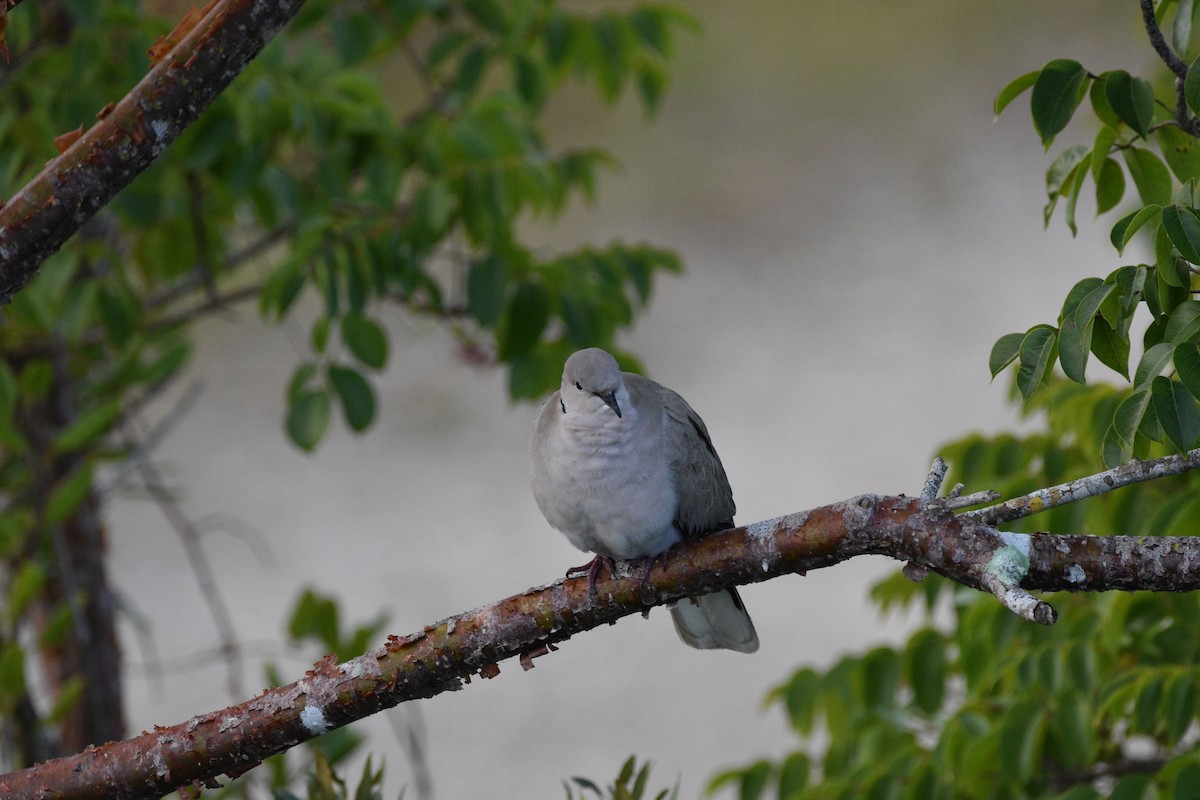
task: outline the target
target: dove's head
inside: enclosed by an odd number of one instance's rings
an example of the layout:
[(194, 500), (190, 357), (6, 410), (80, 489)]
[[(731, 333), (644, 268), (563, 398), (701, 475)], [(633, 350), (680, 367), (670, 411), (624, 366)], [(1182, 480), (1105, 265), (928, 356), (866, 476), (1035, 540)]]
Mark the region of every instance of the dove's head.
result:
[(600, 348), (590, 348), (574, 352), (565, 363), (560, 396), (563, 400), (565, 410), (569, 408), (587, 413), (608, 412), (604, 406), (618, 417), (622, 417), (628, 406), (628, 394), (624, 386), (618, 364), (612, 355)]

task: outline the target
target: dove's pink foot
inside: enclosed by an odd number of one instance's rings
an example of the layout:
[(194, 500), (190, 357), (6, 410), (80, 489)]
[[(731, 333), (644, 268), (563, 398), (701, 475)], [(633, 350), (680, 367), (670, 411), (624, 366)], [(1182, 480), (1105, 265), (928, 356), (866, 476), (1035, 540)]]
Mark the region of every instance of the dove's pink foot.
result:
[(596, 597), (596, 582), (601, 566), (607, 567), (611, 575), (615, 575), (615, 564), (613, 559), (597, 554), (589, 563), (567, 569), (566, 576), (571, 577), (575, 575), (586, 573), (588, 580), (588, 597)]

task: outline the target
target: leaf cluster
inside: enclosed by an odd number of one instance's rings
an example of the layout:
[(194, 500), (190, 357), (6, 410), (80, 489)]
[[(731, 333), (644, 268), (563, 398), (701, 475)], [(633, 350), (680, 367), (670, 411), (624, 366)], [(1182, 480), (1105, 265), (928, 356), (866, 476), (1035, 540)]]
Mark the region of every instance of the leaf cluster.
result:
[(612, 784), (604, 789), (588, 778), (576, 776), (563, 783), (566, 800), (584, 800), (593, 796), (597, 800), (666, 800), (677, 800), (679, 793), (679, 782), (671, 789), (664, 789), (652, 795), (648, 794), (652, 763), (647, 761), (639, 769), (636, 756), (630, 756), (623, 764)]
[[(1072, 380), (1083, 384), (1091, 355), (1132, 384), (1129, 395), (1113, 416), (1102, 453), (1109, 466), (1145, 455), (1152, 443), (1165, 443), (1177, 451), (1186, 451), (1200, 442), (1200, 360), (1200, 325), (1195, 324), (1200, 306), (1192, 297), (1200, 288), (1200, 195), (1200, 142), (1195, 114), (1200, 105), (1200, 72), (1193, 64), (1180, 84), (1180, 105), (1157, 98), (1154, 82), (1119, 69), (1094, 74), (1072, 59), (1057, 59), (1010, 82), (997, 96), (994, 107), (997, 114), (1028, 90), (1034, 130), (1048, 149), (1086, 101), (1099, 128), (1091, 144), (1072, 145), (1056, 156), (1046, 173), (1046, 225), (1062, 200), (1066, 224), (1076, 232), (1076, 205), (1090, 178), (1099, 215), (1120, 206), (1130, 182), (1135, 190), (1135, 206), (1111, 226), (1110, 239), (1119, 255), (1139, 235), (1153, 246), (1153, 261), (1119, 267), (1104, 278), (1090, 277), (1077, 282), (1065, 299), (1056, 325), (1038, 324), (1021, 333), (1005, 334), (993, 346), (989, 363), (993, 376), (1013, 364), (1019, 391), (1026, 401), (1046, 382), (1056, 364)], [(1173, 18), (1172, 40), (1184, 53), (1191, 39), (1193, 3), (1161, 3), (1158, 16)], [(1141, 355), (1130, 376), (1131, 341), (1135, 316), (1142, 310)]]
[[(1062, 612), (1056, 626), (1034, 626), (1014, 616), (989, 596), (932, 576), (917, 584), (898, 573), (875, 586), (871, 596), (884, 612), (918, 608), (927, 622), (900, 646), (884, 646), (842, 658), (826, 671), (804, 666), (768, 694), (768, 702), (782, 707), (801, 744), (779, 760), (761, 760), (716, 777), (714, 786), (737, 786), (741, 797), (820, 798), (1186, 798), (1200, 780), (1200, 756), (1196, 734), (1200, 720), (1200, 598), (1186, 594), (1114, 593), (1103, 595), (1057, 595), (1051, 600)], [(1057, 378), (1045, 391), (1046, 430), (1025, 436), (967, 437), (942, 450), (953, 470), (950, 480), (974, 489), (998, 488), (1008, 495), (1048, 486), (1087, 471), (1102, 441), (1101, 427), (1119, 393), (1108, 386), (1083, 386)], [(1035, 524), (1060, 532), (1192, 534), (1200, 527), (1200, 480), (1187, 476), (1143, 484), (1056, 509)]]
[[(654, 4), (578, 9), (547, 0), (384, 0), (360, 4), (310, 0), (296, 18), (159, 158), (50, 259), (5, 310), (0, 333), (0, 573), (0, 720), (29, 705), (29, 647), (79, 651), (73, 615), (95, 598), (69, 596), (76, 577), (63, 574), (61, 527), (99, 509), (98, 485), (111, 475), (128, 482), (146, 425), (141, 411), (187, 368), (192, 323), (251, 299), (269, 321), (300, 317), (310, 328), (308, 347), (284, 388), (283, 431), (300, 449), (315, 449), (338, 415), (353, 432), (367, 431), (380, 410), (375, 378), (390, 363), (389, 308), (451, 324), (469, 352), (508, 366), (512, 397), (534, 397), (554, 384), (566, 352), (586, 345), (608, 346), (648, 302), (657, 276), (681, 270), (675, 254), (647, 244), (609, 243), (542, 253), (522, 239), (522, 222), (534, 216), (553, 218), (574, 201), (591, 199), (611, 156), (593, 147), (555, 148), (540, 122), (547, 105), (568, 82), (583, 82), (610, 103), (632, 91), (650, 113), (661, 100), (676, 36), (694, 25), (684, 12)], [(147, 73), (154, 43), (175, 26), (155, 4), (124, 0), (97, 2), (25, 3), (8, 14), (4, 34), (11, 60), (0, 77), (6, 101), (0, 112), (0, 197), (13, 195), (65, 146), (61, 132), (87, 128)], [(328, 607), (314, 600), (293, 623), (334, 650), (358, 646), (332, 639)], [(88, 687), (70, 677), (30, 724), (54, 722)], [(18, 630), (35, 618), (35, 634), (18, 642)]]

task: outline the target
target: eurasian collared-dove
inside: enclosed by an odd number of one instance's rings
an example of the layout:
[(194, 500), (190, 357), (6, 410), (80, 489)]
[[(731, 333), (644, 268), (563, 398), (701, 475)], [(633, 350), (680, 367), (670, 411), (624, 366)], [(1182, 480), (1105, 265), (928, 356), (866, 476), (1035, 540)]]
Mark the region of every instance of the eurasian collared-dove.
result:
[[(733, 526), (735, 508), (729, 483), (703, 422), (680, 395), (643, 376), (621, 372), (614, 358), (604, 350), (593, 348), (575, 352), (565, 363), (561, 387), (542, 407), (535, 423), (531, 447), (531, 475), (534, 498), (547, 520), (577, 547), (606, 559), (628, 560), (654, 558), (680, 541)], [(676, 630), (686, 644), (700, 649), (722, 648), (750, 653), (758, 649), (756, 630), (735, 589), (679, 601), (671, 611)], [(593, 581), (598, 561), (594, 561), (589, 576)]]

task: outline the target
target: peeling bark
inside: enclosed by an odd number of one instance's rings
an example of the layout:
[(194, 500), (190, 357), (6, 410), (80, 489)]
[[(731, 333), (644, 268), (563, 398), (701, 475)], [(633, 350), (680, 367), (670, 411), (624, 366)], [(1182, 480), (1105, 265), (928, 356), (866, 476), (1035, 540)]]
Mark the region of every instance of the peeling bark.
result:
[(236, 777), (270, 755), (401, 702), (460, 688), (474, 676), (496, 677), (501, 661), (518, 656), (525, 669), (570, 636), (687, 596), (830, 566), (860, 554), (882, 554), (910, 562), (977, 589), (992, 584), (1023, 593), (1020, 587), (1059, 590), (1147, 589), (1177, 591), (1200, 589), (1200, 538), (1103, 537), (1007, 534), (952, 512), (944, 501), (865, 495), (843, 502), (713, 534), (675, 547), (666, 563), (657, 563), (643, 584), (640, 567), (628, 575), (601, 575), (595, 595), (589, 597), (586, 576), (562, 580), (441, 621), (407, 637), (390, 637), (385, 645), (339, 665), (327, 657), (294, 684), (269, 690), (253, 700), (122, 742), (111, 743), (0, 777), (0, 796), (14, 800), (118, 798), (155, 798), (184, 786), (215, 786), (219, 774)]
[(253, 0), (219, 0), (118, 104), (100, 111), (99, 120), (0, 209), (0, 305), (4, 305), (72, 234), (148, 166), (217, 97), (303, 5), (303, 0), (260, 2)]

